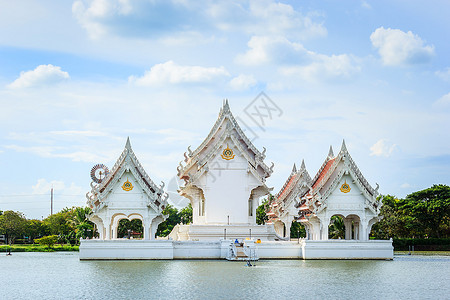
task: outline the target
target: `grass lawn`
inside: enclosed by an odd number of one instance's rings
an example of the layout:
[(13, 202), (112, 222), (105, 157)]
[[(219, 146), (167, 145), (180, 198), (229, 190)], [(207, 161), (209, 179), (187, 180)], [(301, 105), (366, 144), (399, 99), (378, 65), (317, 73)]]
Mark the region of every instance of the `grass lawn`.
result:
[[(11, 252), (44, 252), (65, 251), (79, 251), (79, 246), (72, 246), (69, 244), (62, 245), (58, 244), (56, 244), (52, 247), (43, 246), (38, 244), (18, 244), (16, 245), (11, 245)], [(0, 253), (3, 252), (7, 252), (9, 248), (9, 246), (5, 245), (1, 245), (0, 248)]]
[[(412, 254), (410, 255), (420, 255), (437, 256), (450, 256), (450, 251), (415, 251), (410, 253)], [(409, 251), (394, 251), (394, 254), (397, 255), (408, 255), (409, 253)]]

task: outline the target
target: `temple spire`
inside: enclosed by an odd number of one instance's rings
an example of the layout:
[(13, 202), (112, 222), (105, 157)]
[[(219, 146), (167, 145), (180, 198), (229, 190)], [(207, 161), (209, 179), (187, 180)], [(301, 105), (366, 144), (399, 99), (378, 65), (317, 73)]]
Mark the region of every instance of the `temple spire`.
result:
[(334, 154), (333, 151), (331, 144), (330, 147), (328, 155), (329, 158), (334, 158)]
[(304, 159), (302, 159), (301, 168), (299, 169), (303, 170), (307, 169), (306, 168), (305, 164)]
[(125, 147), (127, 149), (131, 149), (131, 145), (129, 136), (128, 135)]
[(296, 164), (294, 163), (292, 171), (293, 174), (297, 173), (297, 171)]
[(341, 149), (342, 152), (347, 152), (347, 148), (345, 142), (345, 141), (343, 138)]
[(228, 99), (224, 99), (223, 102), (223, 111), (226, 112), (230, 111), (229, 102), (228, 104)]

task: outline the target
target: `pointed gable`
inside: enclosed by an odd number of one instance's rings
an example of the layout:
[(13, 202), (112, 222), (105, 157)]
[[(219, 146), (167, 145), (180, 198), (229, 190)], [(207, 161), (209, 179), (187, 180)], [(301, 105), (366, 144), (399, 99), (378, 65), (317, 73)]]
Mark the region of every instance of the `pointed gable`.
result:
[(331, 147), (328, 155), (321, 167), (312, 181), (311, 189), (305, 193), (306, 198), (313, 198), (320, 204), (326, 203), (327, 198), (332, 191), (336, 189), (342, 177), (347, 174), (351, 176), (361, 191), (365, 196), (367, 200), (376, 206), (378, 206), (376, 199), (378, 195), (377, 189), (373, 189), (364, 177), (350, 155), (345, 144), (344, 140), (337, 156), (333, 157), (333, 152)]
[(88, 202), (94, 209), (100, 206), (101, 204), (113, 190), (115, 186), (121, 179), (125, 172), (130, 172), (136, 181), (140, 186), (149, 199), (148, 205), (152, 207), (157, 212), (161, 212), (167, 204), (168, 195), (163, 191), (164, 185), (163, 181), (161, 186), (157, 186), (150, 178), (140, 163), (131, 147), (130, 139), (128, 138), (124, 149), (112, 169), (100, 183), (96, 185), (91, 183), (92, 190), (90, 194), (87, 194)]
[(225, 100), (219, 114), (218, 118), (210, 132), (204, 141), (193, 152), (188, 146), (188, 154), (185, 153), (185, 167), (181, 161), (177, 169), (179, 178), (191, 181), (207, 170), (206, 164), (212, 160), (219, 152), (223, 151), (224, 144), (227, 139), (230, 139), (234, 145), (249, 163), (249, 171), (263, 182), (270, 176), (273, 171), (273, 163), (271, 168), (264, 163), (265, 155), (265, 149), (261, 152), (256, 148), (246, 136), (235, 119), (229, 107), (228, 100)]

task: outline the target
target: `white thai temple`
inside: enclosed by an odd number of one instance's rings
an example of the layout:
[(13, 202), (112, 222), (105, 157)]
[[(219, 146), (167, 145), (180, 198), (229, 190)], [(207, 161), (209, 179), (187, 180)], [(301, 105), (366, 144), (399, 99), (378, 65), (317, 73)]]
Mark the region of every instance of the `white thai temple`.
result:
[(91, 190), (86, 196), (88, 200), (87, 203), (92, 210), (92, 214), (88, 217), (95, 224), (99, 234), (99, 239), (104, 240), (111, 240), (117, 238), (119, 221), (122, 219), (141, 219), (143, 226), (143, 240), (153, 240), (159, 224), (164, 221), (166, 217), (161, 213), (167, 204), (168, 195), (163, 191), (164, 183), (158, 187), (149, 177), (133, 152), (129, 138), (128, 138), (124, 149), (111, 171), (104, 165), (95, 165), (90, 174), (93, 180), (91, 183)]
[(378, 184), (376, 189), (372, 188), (359, 169), (348, 151), (344, 140), (337, 156), (335, 157), (331, 146), (328, 155), (321, 167), (312, 181), (309, 189), (299, 194), (300, 201), (299, 206), (299, 221), (305, 226), (307, 234), (307, 239), (316, 240), (328, 240), (328, 229), (330, 222), (332, 216), (339, 216), (344, 219), (346, 240), (368, 240), (372, 225), (379, 220), (379, 213), (381, 205), (381, 199), (377, 199), (378, 195)]
[(298, 203), (299, 195), (303, 195), (307, 190), (308, 192), (311, 182), (311, 177), (306, 169), (304, 161), (302, 161), (299, 171), (294, 163), (294, 165), (291, 173), (282, 188), (268, 204), (269, 209), (267, 213), (268, 219), (268, 224), (273, 224), (278, 235), (284, 237), (284, 239), (289, 240), (290, 236), (290, 229), (293, 221), (297, 220), (298, 214)]
[(344, 141), (339, 154), (335, 156), (331, 147), (325, 160), (315, 177), (311, 180), (303, 162), (299, 171), (294, 167), (284, 186), (271, 203), (267, 214), (270, 223), (274, 224), (279, 235), (283, 229), (289, 234), (290, 225), (294, 219), (304, 225), (306, 230), (306, 240), (328, 240), (328, 230), (332, 216), (339, 216), (343, 218), (345, 227), (345, 240), (368, 240), (372, 225), (379, 220), (378, 216), (381, 205), (381, 199), (377, 199), (378, 195), (378, 186), (374, 190), (364, 177), (350, 155)]
[[(178, 192), (190, 201), (193, 208), (193, 224), (175, 226), (168, 239), (155, 239), (156, 228), (167, 217), (162, 213), (169, 196), (163, 191), (164, 183), (158, 187), (149, 177), (135, 155), (128, 138), (125, 148), (111, 171), (104, 165), (95, 165), (91, 172), (92, 181), (87, 203), (93, 212), (89, 218), (94, 222), (100, 237), (89, 240), (80, 240), (80, 260), (99, 259), (249, 259), (393, 259), (392, 240), (381, 241), (367, 240), (371, 227), (377, 221), (381, 202), (377, 199), (378, 191), (369, 185), (350, 156), (344, 142), (338, 155), (334, 156), (332, 149), (315, 177), (311, 179), (303, 161), (298, 171), (295, 165), (286, 182), (275, 198), (270, 200), (268, 213), (269, 221), (266, 225), (256, 225), (256, 210), (262, 197), (269, 195), (272, 189), (266, 186), (266, 179), (273, 173), (273, 163), (270, 167), (264, 163), (266, 150), (259, 151), (245, 135), (231, 112), (228, 101), (225, 100), (215, 124), (205, 140), (193, 152), (189, 146), (184, 161), (178, 167), (178, 177), (185, 182)], [(143, 224), (143, 239), (119, 239), (117, 233), (120, 219), (140, 219)], [(331, 218), (336, 215), (341, 216), (346, 224), (345, 240), (328, 240), (328, 228)], [(308, 238), (289, 240), (290, 227), (293, 221), (301, 222), (306, 228)], [(234, 244), (236, 238), (242, 243)]]
[(184, 160), (177, 169), (179, 178), (184, 180), (185, 184), (178, 192), (183, 196), (188, 198), (193, 208), (193, 224), (176, 226), (170, 236), (175, 240), (215, 240), (228, 237), (241, 239), (251, 237), (267, 240), (274, 240), (276, 236), (272, 225), (256, 225), (256, 211), (261, 197), (268, 195), (272, 188), (268, 188), (265, 183), (267, 178), (273, 173), (273, 163), (271, 168), (264, 163), (266, 149), (260, 152), (245, 135), (231, 112), (227, 99), (225, 100), (221, 109), (217, 120), (205, 140), (193, 152), (189, 147)]

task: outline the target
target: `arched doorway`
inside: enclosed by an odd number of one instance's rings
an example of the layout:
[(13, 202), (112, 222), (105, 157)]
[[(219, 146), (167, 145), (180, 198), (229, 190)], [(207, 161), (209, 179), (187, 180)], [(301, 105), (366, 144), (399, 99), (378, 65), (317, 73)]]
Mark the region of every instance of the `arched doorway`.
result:
[(354, 214), (350, 214), (344, 219), (345, 229), (345, 239), (350, 240), (359, 240), (360, 238), (360, 218), (359, 216)]
[(304, 225), (299, 222), (295, 221), (292, 221), (290, 228), (290, 238), (305, 238), (306, 236), (306, 230)]
[(330, 223), (328, 229), (328, 238), (331, 239), (345, 239), (345, 235), (346, 229), (344, 221), (344, 217), (341, 215), (333, 215), (330, 220)]
[(141, 220), (139, 219), (127, 220), (129, 219), (121, 219), (119, 222), (117, 229), (117, 237), (120, 238), (143, 238), (143, 225)]

